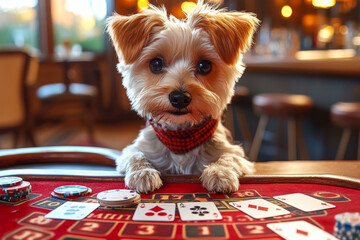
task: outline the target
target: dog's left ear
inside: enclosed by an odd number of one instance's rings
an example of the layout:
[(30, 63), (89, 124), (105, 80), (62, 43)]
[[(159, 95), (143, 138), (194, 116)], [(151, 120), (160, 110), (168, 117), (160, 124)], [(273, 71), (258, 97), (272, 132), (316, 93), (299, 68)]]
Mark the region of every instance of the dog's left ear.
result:
[(142, 50), (151, 40), (151, 34), (155, 33), (160, 31), (164, 25), (165, 18), (160, 9), (153, 9), (149, 10), (146, 10), (140, 13), (134, 15), (128, 16), (124, 16), (117, 14), (115, 14), (111, 17), (108, 20), (107, 30), (111, 38), (119, 59), (119, 60), (123, 60), (127, 64), (132, 64), (140, 55)]
[(257, 28), (260, 22), (253, 14), (241, 12), (219, 12), (199, 12), (193, 26), (195, 28), (201, 28), (209, 33), (210, 39), (214, 45), (218, 53), (225, 63), (229, 64), (233, 64), (238, 60), (239, 52), (243, 53), (251, 46), (253, 35)]

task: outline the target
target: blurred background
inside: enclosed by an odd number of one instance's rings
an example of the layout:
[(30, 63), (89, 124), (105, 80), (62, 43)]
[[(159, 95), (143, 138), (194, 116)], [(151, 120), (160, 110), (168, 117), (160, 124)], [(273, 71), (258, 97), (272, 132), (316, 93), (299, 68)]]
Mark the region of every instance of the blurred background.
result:
[[(121, 76), (116, 71), (116, 55), (105, 30), (106, 18), (115, 12), (126, 15), (133, 14), (153, 4), (157, 6), (164, 5), (170, 14), (181, 18), (196, 5), (196, 1), (168, 0), (0, 0), (0, 49), (25, 49), (37, 63), (35, 70), (35, 80), (25, 86), (26, 124), (22, 124), (19, 131), (11, 132), (12, 126), (0, 126), (0, 149), (19, 147), (69, 145), (96, 146), (121, 149), (134, 140), (145, 122), (132, 111), (121, 83)], [(242, 143), (249, 153), (261, 114), (254, 111), (253, 100), (256, 95), (266, 93), (283, 93), (309, 96), (313, 103), (309, 114), (305, 115), (300, 123), (308, 154), (306, 159), (315, 160), (330, 160), (335, 158), (344, 127), (336, 125), (331, 119), (331, 107), (338, 102), (360, 102), (360, 0), (214, 0), (208, 1), (231, 10), (254, 12), (261, 21), (261, 25), (254, 37), (253, 47), (244, 57), (247, 68), (238, 84), (245, 89), (238, 101), (234, 101), (224, 116), (225, 123), (231, 129), (236, 141)], [(270, 118), (262, 137), (262, 143), (257, 161), (288, 160), (288, 136), (286, 130), (279, 130), (287, 119)], [(358, 155), (359, 141), (359, 132), (350, 134), (344, 159), (356, 159)], [(10, 83), (3, 80), (0, 84), (2, 91), (8, 91)], [(0, 98), (4, 109), (12, 100)], [(1, 113), (0, 120), (8, 113)], [(5, 75), (1, 73), (0, 78), (6, 79)], [(295, 154), (300, 156), (301, 152)]]

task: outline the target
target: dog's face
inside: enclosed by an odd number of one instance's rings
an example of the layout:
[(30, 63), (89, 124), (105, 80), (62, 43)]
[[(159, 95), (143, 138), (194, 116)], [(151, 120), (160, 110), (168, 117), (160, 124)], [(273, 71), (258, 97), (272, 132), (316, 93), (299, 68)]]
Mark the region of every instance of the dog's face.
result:
[(252, 35), (258, 23), (257, 19), (250, 14), (233, 12), (229, 13), (217, 10), (200, 2), (193, 12), (189, 14), (185, 20), (179, 20), (171, 16), (168, 18), (165, 10), (154, 8), (132, 16), (125, 16), (115, 15), (109, 19), (108, 30), (115, 47), (119, 60), (118, 70), (123, 74), (123, 82), (132, 106), (140, 116), (151, 119), (165, 127), (176, 129), (189, 127), (200, 124), (209, 119), (219, 119), (226, 106), (230, 101), (233, 94), (234, 85), (243, 72), (242, 54), (251, 44)]

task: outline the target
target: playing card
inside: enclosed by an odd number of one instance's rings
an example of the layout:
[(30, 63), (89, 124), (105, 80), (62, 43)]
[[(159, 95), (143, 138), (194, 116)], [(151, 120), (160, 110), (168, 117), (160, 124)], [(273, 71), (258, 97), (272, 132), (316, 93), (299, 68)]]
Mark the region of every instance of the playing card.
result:
[(97, 203), (94, 203), (73, 202), (68, 201), (55, 209), (46, 215), (45, 214), (45, 218), (59, 219), (74, 220), (79, 220), (83, 219), (93, 211), (101, 205)]
[(326, 209), (332, 208), (336, 207), (333, 205), (318, 199), (309, 196), (301, 193), (293, 193), (295, 194), (291, 194), (276, 196), (272, 198), (274, 198), (301, 210), (307, 212)]
[(173, 221), (175, 218), (175, 204), (173, 203), (139, 203), (132, 219), (134, 220), (141, 221)]
[(305, 221), (294, 221), (290, 222), (274, 223), (267, 224), (268, 229), (269, 228), (276, 233), (287, 240), (311, 240), (309, 239), (316, 240), (334, 240), (338, 239), (336, 238), (332, 235), (313, 225)]
[(230, 205), (231, 205), (243, 212), (247, 214), (256, 219), (266, 218), (271, 217), (289, 214), (290, 212), (283, 208), (263, 199), (253, 199), (251, 200), (241, 201), (235, 202), (231, 202)]
[(188, 202), (184, 203), (177, 203), (177, 208), (178, 206), (180, 216), (182, 221), (191, 221), (212, 220), (221, 220), (222, 216), (216, 206), (213, 202)]

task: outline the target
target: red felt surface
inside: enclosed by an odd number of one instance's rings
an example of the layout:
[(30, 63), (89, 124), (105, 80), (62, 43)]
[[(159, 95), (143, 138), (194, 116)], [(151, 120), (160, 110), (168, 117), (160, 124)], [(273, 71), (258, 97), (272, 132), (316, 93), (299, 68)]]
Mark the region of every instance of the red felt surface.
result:
[[(170, 183), (154, 193), (141, 195), (143, 202), (174, 202), (197, 201), (214, 201), (223, 216), (223, 221), (187, 222), (182, 222), (177, 212), (175, 222), (136, 222), (131, 220), (135, 208), (123, 209), (111, 209), (101, 208), (96, 210), (86, 218), (81, 221), (46, 219), (42, 217), (61, 204), (63, 200), (52, 198), (50, 194), (54, 188), (64, 185), (75, 184), (84, 185), (93, 189), (94, 196), (101, 191), (125, 187), (123, 183), (109, 182), (82, 182), (48, 181), (30, 181), (33, 189), (31, 199), (14, 205), (0, 202), (0, 236), (4, 239), (24, 239), (28, 240), (49, 239), (157, 239), (167, 238), (180, 239), (186, 238), (219, 239), (282, 239), (267, 228), (266, 224), (272, 222), (300, 220), (305, 220), (322, 228), (332, 234), (335, 221), (334, 216), (339, 213), (346, 212), (355, 212), (359, 210), (360, 200), (359, 201), (360, 191), (346, 188), (313, 184), (242, 184), (238, 192), (230, 195), (216, 194), (209, 194), (200, 184), (180, 183)], [(288, 206), (281, 205), (289, 210), (292, 214), (268, 219), (256, 220), (229, 206), (229, 202), (259, 197), (270, 200), (273, 196), (292, 193), (300, 192), (306, 194), (319, 197), (335, 205), (336, 208), (318, 212), (306, 213)], [(95, 199), (86, 197), (77, 200), (91, 202)]]

